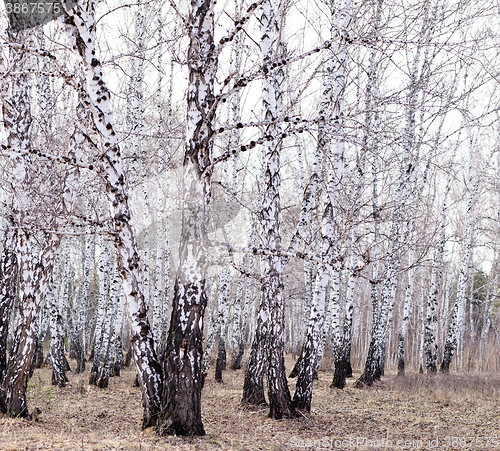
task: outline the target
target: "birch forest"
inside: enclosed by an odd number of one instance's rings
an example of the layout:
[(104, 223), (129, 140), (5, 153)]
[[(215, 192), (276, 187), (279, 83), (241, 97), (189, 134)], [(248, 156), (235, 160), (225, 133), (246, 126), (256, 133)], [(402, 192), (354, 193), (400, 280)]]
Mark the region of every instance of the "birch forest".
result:
[[(196, 0), (6, 0), (0, 19), (0, 89), (1, 93), (0, 186), (0, 449), (125, 449), (282, 450), (305, 449), (495, 449), (500, 446), (500, 149), (500, 4), (495, 1), (453, 0)], [(33, 8), (53, 8), (53, 16), (34, 17)]]

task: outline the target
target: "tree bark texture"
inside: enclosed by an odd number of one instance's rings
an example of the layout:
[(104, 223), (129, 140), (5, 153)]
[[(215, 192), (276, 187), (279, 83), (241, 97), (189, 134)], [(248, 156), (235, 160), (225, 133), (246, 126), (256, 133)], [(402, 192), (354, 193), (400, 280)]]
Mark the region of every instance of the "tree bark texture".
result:
[(171, 319), (166, 349), (162, 360), (165, 379), (162, 398), (163, 406), (160, 422), (160, 434), (205, 435), (201, 417), (202, 361), (202, 339), (204, 314), (207, 303), (206, 285), (207, 217), (211, 194), (210, 183), (215, 115), (216, 111), (214, 88), (218, 59), (214, 43), (214, 0), (196, 0), (191, 3), (188, 20), (190, 42), (187, 56), (189, 73), (189, 84), (187, 96), (187, 119), (184, 161), (181, 238), (179, 253), (179, 267), (175, 280)]
[(59, 18), (72, 47), (81, 56), (86, 83), (82, 93), (88, 102), (95, 126), (102, 138), (101, 161), (101, 170), (106, 183), (106, 189), (110, 203), (114, 229), (114, 238), (117, 251), (117, 263), (122, 282), (131, 329), (131, 339), (136, 367), (140, 383), (143, 412), (142, 428), (154, 426), (162, 407), (161, 399), (162, 385), (162, 371), (155, 353), (153, 338), (147, 315), (147, 306), (140, 287), (142, 277), (139, 267), (139, 256), (135, 236), (132, 228), (125, 177), (122, 165), (120, 149), (110, 106), (110, 93), (103, 78), (101, 64), (96, 54), (96, 27), (94, 15), (95, 7), (93, 0), (89, 0), (85, 8), (80, 3), (70, 12)]

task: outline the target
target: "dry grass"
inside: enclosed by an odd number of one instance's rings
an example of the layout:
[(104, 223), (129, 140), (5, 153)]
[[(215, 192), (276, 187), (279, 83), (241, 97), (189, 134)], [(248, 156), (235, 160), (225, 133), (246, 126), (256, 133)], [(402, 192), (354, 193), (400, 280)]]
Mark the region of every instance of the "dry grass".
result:
[[(292, 421), (276, 421), (267, 419), (267, 409), (253, 409), (240, 406), (243, 372), (230, 370), (224, 373), (225, 384), (219, 386), (211, 377), (207, 380), (203, 395), (203, 419), (207, 435), (200, 438), (156, 437), (153, 432), (140, 430), (140, 396), (138, 388), (133, 387), (134, 371), (125, 370), (122, 377), (111, 379), (109, 389), (98, 389), (87, 384), (88, 373), (82, 376), (69, 373), (71, 386), (61, 389), (50, 385), (50, 369), (37, 370), (29, 385), (29, 408), (39, 407), (42, 411), (38, 422), (0, 417), (1, 450), (191, 450), (276, 450), (329, 449), (432, 449), (487, 450), (500, 448), (500, 376), (459, 375), (428, 377), (421, 375), (411, 375), (401, 380), (389, 374), (371, 388), (360, 390), (349, 387), (342, 391), (329, 388), (332, 373), (320, 372), (320, 380), (315, 383), (312, 413)], [(452, 442), (451, 437), (463, 438)], [(409, 441), (405, 445), (397, 440)], [(289, 381), (292, 389), (295, 381)], [(363, 442), (364, 437), (372, 442)]]

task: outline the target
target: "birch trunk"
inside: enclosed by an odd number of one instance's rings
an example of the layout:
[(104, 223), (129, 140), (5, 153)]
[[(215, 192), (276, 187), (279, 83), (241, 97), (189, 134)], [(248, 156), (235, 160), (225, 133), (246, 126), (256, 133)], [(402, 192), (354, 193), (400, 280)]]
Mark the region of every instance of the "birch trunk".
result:
[[(358, 228), (357, 224), (359, 220), (360, 208), (360, 203), (362, 194), (366, 161), (368, 152), (367, 131), (365, 129), (365, 135), (362, 147), (356, 163), (356, 185), (354, 191), (354, 202), (353, 209), (354, 211), (352, 219), (353, 225), (351, 235), (351, 250), (352, 254), (351, 267), (347, 284), (344, 321), (342, 335), (339, 341), (338, 349), (334, 349), (334, 374), (331, 387), (342, 389), (345, 387), (345, 379), (352, 376), (352, 369), (350, 361), (351, 353), (352, 330), (355, 292), (359, 276), (358, 266), (360, 263), (360, 256), (358, 250)], [(373, 80), (370, 77), (370, 92), (367, 94), (369, 103), (371, 103), (370, 98)], [(377, 189), (375, 176), (374, 183), (374, 202), (377, 202), (376, 197)], [(368, 128), (371, 124), (371, 120), (372, 112), (369, 112), (369, 118), (367, 118)], [(376, 233), (375, 239), (379, 238)]]
[[(358, 264), (358, 256), (355, 249), (357, 233), (354, 229), (352, 235), (352, 244), (353, 248), (352, 265), (353, 267), (350, 272), (347, 284), (344, 321), (341, 336), (339, 342), (338, 350), (334, 350), (334, 375), (330, 387), (334, 388), (344, 389), (346, 377), (352, 376), (352, 370), (350, 361), (351, 351), (352, 331), (354, 300), (354, 296), (358, 279), (358, 273), (356, 268)], [(356, 217), (353, 221), (357, 221)]]
[(424, 344), (425, 366), (428, 373), (433, 374), (437, 372), (437, 355), (438, 347), (436, 338), (437, 312), (439, 290), (440, 290), (443, 271), (444, 251), (446, 240), (446, 231), (448, 204), (448, 197), (451, 185), (451, 168), (452, 158), (450, 164), (444, 195), (443, 206), (442, 205), (439, 238), (438, 246), (435, 251), (431, 275), (430, 293), (427, 297), (424, 334)]
[[(155, 320), (154, 327), (154, 333), (157, 353), (160, 357), (164, 355), (167, 338), (169, 314), (170, 284), (171, 273), (170, 268), (170, 254), (169, 225), (168, 220), (165, 216), (165, 208), (168, 197), (168, 190), (164, 193), (160, 186), (158, 187), (157, 226), (160, 230), (160, 236), (157, 235), (157, 240), (164, 239), (163, 246), (157, 243), (156, 264), (155, 276), (156, 282), (154, 304), (156, 312), (153, 316)], [(169, 178), (169, 168), (166, 162), (171, 154), (171, 141), (167, 139), (166, 150), (159, 148), (158, 162), (158, 175), (162, 181)], [(164, 122), (162, 112), (162, 84), (163, 76), (161, 68), (158, 74), (157, 88), (158, 126), (158, 133), (161, 138), (164, 133)], [(172, 129), (172, 105), (174, 62), (172, 58), (170, 65), (169, 89), (167, 99), (167, 130)], [(159, 25), (158, 67), (162, 68), (162, 26), (161, 5), (160, 3)]]
[[(346, 0), (339, 12), (331, 2), (332, 24), (332, 38), (338, 37), (337, 45), (334, 51), (336, 57), (330, 59), (324, 87), (322, 102), (325, 106), (325, 118), (327, 122), (332, 113), (333, 132), (340, 137), (335, 139), (332, 147), (331, 166), (327, 190), (327, 198), (322, 220), (322, 262), (318, 266), (307, 333), (302, 353), (302, 363), (300, 367), (293, 401), (295, 408), (309, 412), (311, 405), (313, 378), (317, 363), (318, 356), (317, 352), (321, 337), (324, 322), (326, 302), (326, 292), (334, 264), (338, 257), (338, 206), (344, 159), (344, 143), (341, 137), (343, 132), (344, 98), (346, 79), (346, 71), (345, 64), (347, 56), (347, 52), (345, 39), (346, 29), (350, 22), (350, 0)], [(321, 124), (318, 140), (318, 145), (324, 155), (329, 155), (330, 131), (326, 124)], [(339, 290), (339, 286), (334, 286), (333, 290)], [(331, 104), (334, 110), (329, 113)]]
[[(83, 270), (83, 280), (81, 296), (81, 302), (79, 305), (79, 316), (78, 321), (79, 325), (78, 330), (81, 331), (81, 352), (77, 352), (77, 366), (75, 371), (77, 374), (85, 372), (85, 358), (87, 347), (87, 328), (85, 319), (87, 318), (89, 301), (90, 285), (90, 268), (93, 260), (94, 248), (94, 237), (91, 235), (85, 235), (84, 243)], [(78, 334), (78, 339), (80, 339), (80, 334)]]
[(217, 64), (217, 56), (214, 50), (214, 0), (196, 0), (191, 3), (188, 20), (190, 42), (187, 56), (189, 73), (189, 83), (187, 97), (187, 119), (183, 184), (181, 240), (179, 252), (179, 268), (176, 274), (171, 319), (166, 349), (162, 360), (165, 379), (162, 397), (163, 409), (160, 420), (160, 434), (205, 435), (201, 417), (202, 359), (202, 339), (204, 314), (207, 302), (206, 287), (206, 258), (208, 210), (211, 195), (210, 190), (211, 170), (205, 171), (212, 161), (212, 155), (215, 118), (215, 103), (214, 87)]
[(19, 290), (19, 298), (18, 323), (14, 334), (15, 338), (11, 355), (3, 382), (2, 393), (5, 398), (0, 404), (5, 406), (5, 413), (12, 417), (28, 417), (26, 394), (29, 373), (35, 350), (36, 319), (44, 300), (53, 266), (55, 254), (60, 242), (60, 238), (54, 234), (47, 236), (35, 269), (32, 261), (29, 243), (29, 237), (24, 233), (19, 236), (18, 252), (21, 274)]
[(58, 298), (54, 292), (52, 277), (49, 283), (49, 289), (47, 297), (48, 304), (50, 311), (50, 331), (51, 335), (50, 348), (50, 354), (52, 365), (52, 385), (56, 385), (64, 388), (69, 381), (66, 375), (64, 335), (63, 320), (60, 308), (61, 304)]
[(218, 323), (219, 331), (218, 354), (215, 371), (215, 378), (216, 382), (222, 383), (222, 371), (226, 369), (226, 346), (225, 348), (226, 331), (228, 312), (228, 286), (230, 279), (229, 267), (226, 264), (221, 270), (219, 281), (219, 303), (219, 314)]
[[(487, 358), (486, 353), (488, 340), (488, 336), (492, 323), (492, 313), (494, 305), (494, 296), (491, 292), (492, 288), (488, 286), (488, 291), (487, 296), (484, 307), (483, 321), (482, 325), (479, 348), (480, 366), (480, 370), (483, 371), (486, 369), (486, 362)], [(497, 287), (498, 278), (496, 270), (492, 285), (493, 287)]]
[(146, 305), (150, 305), (150, 268), (149, 264), (150, 252), (150, 239), (149, 235), (150, 231), (149, 198), (147, 187), (148, 178), (147, 157), (145, 150), (141, 152), (141, 148), (140, 143), (144, 134), (144, 98), (143, 79), (144, 73), (143, 66), (145, 59), (145, 52), (146, 26), (145, 22), (149, 8), (148, 3), (142, 4), (142, 0), (139, 0), (137, 18), (136, 24), (137, 28), (136, 42), (138, 47), (138, 59), (136, 79), (136, 93), (133, 118), (135, 127), (134, 142), (134, 147), (141, 160), (142, 192), (143, 202), (144, 241), (142, 246), (143, 256), (141, 260), (143, 277), (142, 276), (143, 293)]
[(85, 9), (79, 4), (71, 11), (58, 19), (64, 24), (65, 32), (73, 48), (81, 57), (86, 80), (85, 92), (96, 127), (102, 138), (102, 174), (106, 183), (106, 189), (111, 205), (111, 210), (114, 222), (114, 237), (118, 255), (118, 266), (122, 281), (129, 319), (131, 326), (131, 340), (141, 389), (143, 413), (143, 427), (154, 426), (161, 410), (162, 372), (155, 353), (153, 339), (147, 316), (147, 307), (141, 288), (141, 276), (139, 268), (139, 258), (134, 233), (131, 226), (129, 205), (121, 159), (120, 149), (114, 126), (109, 99), (110, 93), (103, 78), (100, 61), (96, 57), (96, 34), (94, 14), (95, 4), (93, 0), (89, 0)]
[(248, 365), (246, 369), (244, 382), (242, 404), (258, 405), (267, 405), (264, 388), (264, 375), (267, 369), (267, 365), (265, 344), (268, 333), (268, 306), (264, 302), (263, 298), (261, 298), (257, 316), (257, 322), (251, 348)]
[[(326, 299), (326, 292), (332, 269), (330, 264), (321, 264), (318, 270), (313, 294), (313, 298), (306, 339), (302, 349), (301, 355), (302, 363), (299, 368), (297, 383), (293, 401), (295, 408), (309, 412), (311, 407), (313, 375), (315, 369), (316, 353), (323, 325)], [(333, 219), (329, 217), (329, 222)], [(323, 239), (327, 242), (327, 237)], [(331, 212), (331, 209), (325, 213)]]
[(325, 317), (318, 346), (316, 366), (314, 372), (314, 379), (317, 380), (318, 378), (318, 373), (319, 369), (324, 353), (327, 341), (330, 333), (332, 316), (333, 316), (334, 302), (332, 302), (331, 297), (327, 296), (326, 301), (325, 313)]
[[(52, 234), (43, 234), (38, 258), (32, 254), (31, 237), (22, 227), (17, 238), (17, 251), (20, 276), (19, 283), (19, 301), (17, 325), (14, 334), (14, 341), (0, 391), (0, 409), (10, 417), (28, 417), (26, 397), (27, 383), (32, 365), (36, 344), (37, 321), (47, 288), (54, 262), (54, 255), (60, 241), (59, 236)], [(31, 126), (29, 80), (25, 70), (29, 62), (26, 54), (22, 51), (11, 49), (10, 69), (14, 72), (19, 70), (20, 74), (11, 76), (9, 88), (3, 90), (3, 118), (12, 166), (12, 179), (17, 192), (14, 201), (13, 211), (23, 220), (30, 202), (27, 190), (30, 175), (25, 153), (31, 150), (30, 131)], [(14, 34), (11, 30), (7, 30), (10, 41), (23, 43), (27, 35), (22, 32)], [(71, 205), (62, 205), (69, 209)], [(64, 201), (70, 200), (64, 197)]]
[[(498, 255), (495, 255), (494, 263), (492, 267), (493, 281), (488, 284), (487, 298), (484, 307), (483, 322), (481, 332), (479, 349), (480, 353), (480, 370), (482, 371), (486, 369), (487, 357), (486, 353), (489, 333), (492, 323), (492, 312), (495, 304), (494, 299), (495, 298), (494, 291), (498, 285), (498, 275), (499, 269), (498, 267), (499, 259)], [(500, 201), (500, 155), (497, 155), (497, 169), (496, 188), (497, 202)], [(497, 214), (497, 225), (498, 223), (497, 233), (500, 232), (500, 211)]]
[[(378, 100), (378, 95), (380, 82), (379, 65), (377, 61), (377, 52), (373, 48), (370, 52), (367, 85), (365, 98), (366, 112), (363, 130), (362, 151), (370, 149), (374, 156), (372, 162), (372, 185), (373, 195), (372, 203), (374, 230), (374, 254), (372, 268), (371, 295), (372, 315), (371, 335), (363, 374), (355, 383), (355, 387), (361, 387), (365, 382), (369, 385), (373, 383), (373, 375), (376, 370), (376, 363), (374, 359), (375, 347), (374, 339), (378, 323), (379, 309), (380, 285), (379, 281), (380, 275), (381, 236), (380, 227), (381, 220), (379, 202), (379, 186), (378, 174), (379, 170), (378, 153), (378, 143), (377, 136), (380, 119)], [(383, 0), (373, 0), (374, 17), (372, 34), (374, 39), (378, 38), (380, 30), (383, 6)], [(372, 141), (372, 134), (376, 135)]]
[[(243, 347), (243, 352), (240, 357), (240, 341), (242, 334), (242, 329), (246, 327), (246, 320), (243, 324), (243, 317), (245, 306), (244, 294), (246, 278), (242, 273), (238, 279), (236, 291), (236, 301), (233, 322), (234, 323), (233, 328), (231, 348), (232, 348), (231, 352), (233, 357), (233, 362), (230, 368), (236, 370), (241, 368), (241, 361), (244, 351), (244, 344)], [(247, 268), (248, 255), (245, 255), (242, 262), (242, 267), (245, 272)]]
[[(250, 305), (250, 301), (251, 279), (247, 276), (244, 280), (245, 284), (245, 295), (241, 320), (239, 326), (239, 334), (237, 346), (238, 351), (233, 364), (232, 368), (236, 370), (241, 368), (241, 363), (245, 350), (245, 340), (247, 329), (247, 325)], [(254, 222), (252, 226), (252, 231), (249, 245), (253, 248), (255, 244), (256, 234), (256, 223)], [(252, 273), (254, 265), (255, 256), (251, 254), (248, 272)], [(244, 263), (242, 268), (246, 269)]]
[[(407, 111), (407, 122), (405, 136), (408, 147), (414, 148), (414, 153), (418, 156), (422, 136), (417, 140), (415, 136), (417, 103), (420, 92), (424, 91), (427, 85), (427, 81), (423, 79), (429, 67), (429, 45), (432, 39), (434, 28), (436, 24), (436, 17), (438, 2), (429, 17), (430, 5), (425, 5), (421, 29), (419, 36), (417, 51), (412, 63), (410, 74), (410, 87)], [(405, 292), (405, 298), (402, 323), (398, 336), (398, 375), (405, 375), (405, 342), (410, 313), (413, 309), (413, 296), (415, 271), (413, 267), (415, 247), (415, 230), (416, 212), (421, 200), (423, 190), (427, 180), (428, 171), (433, 154), (434, 149), (431, 149), (425, 171), (421, 179), (416, 174), (413, 178), (413, 186), (416, 193), (410, 207), (408, 232), (409, 238), (408, 263), (408, 282)], [(420, 65), (420, 56), (422, 47), (425, 48), (421, 69)], [(437, 148), (440, 133), (443, 122), (440, 123), (436, 144)]]
[[(8, 227), (4, 235), (2, 255), (0, 262), (0, 390), (7, 370), (7, 341), (9, 330), (9, 323), (17, 290), (18, 269), (18, 260), (16, 251), (17, 231), (13, 226), (13, 217), (8, 218)], [(2, 405), (3, 397), (0, 392), (0, 412), (4, 412), (7, 408)]]
[(107, 318), (109, 318), (105, 331), (106, 335), (103, 341), (103, 345), (106, 344), (106, 349), (101, 349), (101, 357), (98, 376), (96, 385), (100, 388), (107, 388), (109, 384), (109, 378), (113, 372), (115, 360), (116, 352), (117, 335), (121, 332), (117, 330), (117, 325), (118, 311), (120, 307), (120, 280), (116, 265), (114, 265), (113, 269), (111, 273), (111, 280), (112, 278), (108, 301)]
[(121, 370), (124, 366), (123, 346), (121, 337), (123, 324), (123, 318), (125, 306), (125, 300), (120, 286), (117, 294), (118, 298), (117, 303), (117, 317), (114, 330), (115, 355), (114, 359), (114, 363), (111, 375), (114, 376), (120, 376)]
[(99, 375), (102, 370), (102, 363), (103, 361), (102, 354), (106, 352), (109, 338), (109, 318), (108, 314), (109, 298), (109, 279), (111, 276), (111, 267), (110, 254), (107, 243), (103, 235), (99, 235), (99, 242), (100, 253), (99, 262), (99, 296), (96, 313), (96, 325), (94, 334), (93, 361), (89, 377), (89, 384), (94, 385), (98, 385)]
[[(265, 255), (260, 258), (264, 279), (262, 301), (268, 316), (258, 318), (268, 323), (264, 342), (267, 364), (268, 395), (270, 408), (269, 417), (275, 419), (290, 418), (295, 414), (286, 378), (284, 358), (284, 301), (282, 267), (281, 257), (273, 255)], [(264, 189), (261, 212), (263, 246), (272, 251), (279, 251), (281, 247), (280, 222), (280, 198), (281, 178), (280, 169), (281, 141), (267, 142), (264, 148)], [(282, 96), (281, 87), (284, 81), (283, 68), (268, 71), (263, 80), (262, 96), (264, 121), (269, 123), (265, 133), (276, 138), (280, 132), (280, 127), (276, 122), (280, 117), (282, 106)], [(284, 49), (279, 37), (279, 20), (277, 8), (270, 0), (265, 0), (262, 4), (260, 47), (264, 66), (271, 69), (275, 48), (281, 56)]]
[(389, 333), (396, 292), (396, 275), (401, 263), (401, 257), (400, 242), (402, 234), (401, 226), (404, 218), (404, 207), (408, 201), (410, 190), (410, 182), (414, 167), (410, 152), (413, 141), (412, 135), (414, 131), (414, 114), (407, 123), (402, 165), (398, 185), (395, 196), (391, 230), (389, 236), (388, 262), (379, 306), (373, 310), (378, 314), (374, 319), (374, 324), (370, 347), (363, 374), (357, 382), (358, 385), (365, 384), (370, 385), (376, 380), (380, 379), (384, 372), (387, 335)]
[(457, 296), (453, 307), (452, 318), (448, 330), (444, 347), (443, 359), (439, 370), (444, 373), (449, 373), (451, 361), (457, 347), (459, 338), (465, 318), (465, 306), (467, 291), (469, 269), (472, 257), (474, 226), (474, 220), (473, 209), (475, 201), (476, 186), (472, 186), (472, 159), (474, 147), (474, 143), (467, 124), (466, 126), (469, 134), (469, 159), (467, 189), (467, 204), (466, 219), (465, 242), (464, 254), (457, 287)]
[[(408, 98), (407, 115), (404, 133), (403, 150), (403, 160), (397, 190), (395, 194), (395, 200), (390, 237), (388, 263), (386, 271), (386, 278), (383, 284), (379, 315), (374, 340), (374, 371), (370, 374), (366, 374), (368, 381), (379, 379), (384, 373), (387, 337), (392, 320), (396, 291), (396, 274), (401, 264), (401, 251), (397, 248), (401, 247), (402, 227), (404, 220), (405, 206), (410, 198), (410, 187), (415, 169), (414, 157), (411, 152), (415, 147), (416, 115), (419, 87), (417, 80), (420, 61), (420, 46), (419, 46), (412, 64), (410, 75), (410, 90)], [(411, 301), (413, 280), (411, 280), (406, 294)]]
[(48, 311), (46, 306), (43, 306), (40, 314), (38, 332), (38, 336), (35, 350), (36, 354), (34, 360), (34, 364), (35, 368), (41, 368), (44, 364), (44, 343), (48, 327), (49, 319)]
[(207, 303), (207, 310), (212, 313), (211, 317), (207, 321), (207, 332), (205, 348), (204, 354), (202, 362), (202, 383), (203, 385), (208, 373), (209, 368), (210, 370), (212, 352), (215, 345), (219, 317), (218, 306), (215, 310), (215, 295), (212, 290), (208, 285), (206, 288), (208, 293), (210, 293), (210, 299)]
[[(413, 308), (414, 275), (414, 270), (413, 266), (414, 262), (414, 250), (411, 246), (408, 256), (408, 264), (409, 268), (408, 273), (408, 283), (405, 290), (405, 299), (403, 311), (403, 315), (401, 328), (398, 334), (398, 347), (397, 366), (398, 376), (405, 376), (405, 339), (409, 321), (410, 313)], [(413, 230), (410, 233), (410, 240), (413, 241)]]

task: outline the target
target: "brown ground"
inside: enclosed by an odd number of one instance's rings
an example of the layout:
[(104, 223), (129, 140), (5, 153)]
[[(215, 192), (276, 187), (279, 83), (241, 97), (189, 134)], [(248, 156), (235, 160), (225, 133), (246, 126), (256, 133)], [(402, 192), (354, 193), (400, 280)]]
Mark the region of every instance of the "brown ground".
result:
[[(371, 388), (362, 390), (351, 388), (352, 383), (343, 391), (329, 389), (332, 373), (320, 372), (320, 380), (315, 383), (312, 413), (292, 421), (278, 421), (267, 419), (267, 409), (251, 409), (240, 406), (243, 373), (228, 370), (224, 374), (224, 385), (215, 384), (212, 376), (207, 380), (203, 395), (203, 420), (207, 436), (199, 438), (155, 437), (153, 431), (140, 431), (140, 390), (132, 386), (135, 374), (132, 370), (125, 370), (121, 378), (112, 378), (109, 389), (98, 389), (87, 384), (88, 372), (82, 376), (69, 373), (71, 386), (61, 389), (50, 385), (50, 368), (36, 371), (29, 385), (29, 408), (39, 407), (42, 411), (38, 422), (0, 417), (0, 450), (171, 450), (311, 450), (315, 449), (365, 450), (414, 449), (465, 450), (487, 450), (500, 449), (500, 376), (459, 375), (428, 377), (421, 375), (411, 375), (402, 380), (390, 375)], [(290, 381), (290, 388), (294, 388), (294, 381)]]

